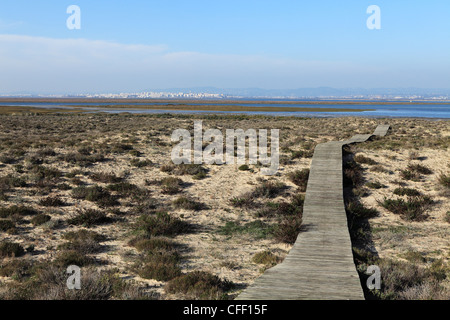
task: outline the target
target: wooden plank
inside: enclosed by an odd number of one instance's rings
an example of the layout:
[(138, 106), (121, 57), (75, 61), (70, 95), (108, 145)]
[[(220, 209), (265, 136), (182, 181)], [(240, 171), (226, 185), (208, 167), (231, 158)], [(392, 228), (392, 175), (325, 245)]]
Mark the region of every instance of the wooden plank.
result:
[(347, 222), (343, 194), (342, 145), (366, 141), (374, 135), (385, 136), (389, 129), (389, 125), (379, 125), (373, 134), (356, 135), (346, 141), (334, 141), (320, 144), (316, 146), (312, 160), (303, 209), (303, 219), (302, 230), (298, 236), (296, 242), (283, 262), (267, 271), (237, 297), (238, 300), (297, 300), (301, 299), (328, 300), (362, 300), (364, 296), (359, 277), (354, 264), (350, 237)]

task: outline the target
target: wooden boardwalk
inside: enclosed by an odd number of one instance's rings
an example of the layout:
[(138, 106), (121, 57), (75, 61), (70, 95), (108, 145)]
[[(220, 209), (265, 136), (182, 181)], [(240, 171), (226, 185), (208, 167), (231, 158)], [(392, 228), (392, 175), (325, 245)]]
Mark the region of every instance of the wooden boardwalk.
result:
[(303, 223), (302, 228), (293, 247), (283, 262), (267, 271), (237, 297), (237, 300), (302, 300), (306, 299), (321, 300), (362, 300), (364, 296), (359, 277), (353, 259), (351, 242), (348, 227), (343, 195), (342, 147), (346, 144), (364, 142), (374, 135), (385, 136), (389, 128), (389, 125), (379, 125), (373, 134), (361, 135), (356, 135), (349, 139), (344, 141), (322, 143), (316, 146), (312, 160), (303, 209)]

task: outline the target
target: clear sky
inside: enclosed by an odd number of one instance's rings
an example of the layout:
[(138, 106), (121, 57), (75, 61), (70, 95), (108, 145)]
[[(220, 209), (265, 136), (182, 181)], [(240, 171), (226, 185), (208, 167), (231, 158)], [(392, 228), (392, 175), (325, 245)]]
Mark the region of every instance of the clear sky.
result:
[[(128, 0), (89, 0), (18, 0), (12, 1), (0, 0), (0, 93), (31, 92), (42, 93), (109, 92), (130, 92), (161, 88), (208, 86), (227, 88), (257, 87), (274, 89), (329, 86), (338, 88), (359, 87), (367, 88), (394, 87), (450, 88), (450, 0), (417, 1), (413, 0), (345, 0), (341, 1), (323, 0), (310, 1), (290, 0), (229, 0), (225, 1), (209, 0)], [(69, 30), (65, 23), (69, 16), (66, 12), (68, 5), (78, 5), (81, 10), (81, 30)], [(370, 4), (381, 8), (381, 30), (369, 30), (365, 23), (370, 16), (366, 11)]]

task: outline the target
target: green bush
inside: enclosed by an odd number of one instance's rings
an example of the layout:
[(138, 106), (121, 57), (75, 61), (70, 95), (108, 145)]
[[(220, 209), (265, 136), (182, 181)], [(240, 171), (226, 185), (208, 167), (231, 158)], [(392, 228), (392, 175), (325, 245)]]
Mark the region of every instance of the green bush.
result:
[(301, 229), (302, 222), (302, 218), (299, 216), (288, 216), (284, 218), (277, 226), (274, 231), (274, 236), (276, 241), (289, 244), (293, 244), (296, 240), (299, 233)]
[(252, 262), (259, 264), (262, 264), (268, 266), (273, 266), (281, 262), (282, 259), (278, 256), (274, 254), (270, 251), (268, 250), (264, 250), (266, 251), (259, 252), (255, 254), (252, 258)]
[(50, 207), (54, 207), (63, 206), (67, 204), (59, 197), (57, 196), (54, 197), (50, 196), (40, 200), (39, 203), (42, 206)]
[(240, 166), (239, 165), (238, 170), (243, 171), (248, 171), (250, 169), (248, 165), (245, 164)]
[(288, 174), (288, 179), (300, 188), (300, 192), (305, 192), (306, 190), (307, 184), (309, 177), (310, 170), (308, 169), (305, 169), (301, 170), (297, 170), (293, 172)]
[(118, 193), (120, 197), (127, 197), (138, 196), (146, 193), (146, 190), (144, 190), (133, 184), (126, 182), (119, 182), (121, 183), (111, 184), (107, 186), (108, 191), (113, 191)]
[(419, 181), (420, 177), (420, 175), (418, 172), (407, 169), (405, 169), (400, 171), (400, 175), (404, 180)]
[(386, 186), (379, 182), (375, 181), (376, 182), (372, 182), (366, 183), (366, 185), (367, 187), (373, 189), (378, 189), (385, 188)]
[(439, 183), (445, 187), (448, 188), (450, 188), (450, 175), (442, 173), (441, 173), (438, 178)]
[(139, 160), (138, 158), (134, 158), (130, 160), (130, 163), (132, 166), (140, 168), (145, 167), (152, 165), (152, 161), (148, 160)]
[(255, 205), (254, 201), (254, 197), (252, 193), (247, 193), (239, 197), (234, 197), (230, 199), (230, 203), (233, 207), (246, 208), (250, 208), (254, 206)]
[(102, 247), (99, 243), (106, 240), (106, 237), (96, 232), (87, 230), (86, 229), (82, 229), (77, 231), (69, 232), (63, 235), (64, 239), (69, 240), (65, 243), (61, 244), (58, 248), (64, 250), (75, 251), (83, 255), (95, 253), (101, 251)]
[(352, 186), (357, 187), (362, 185), (364, 181), (363, 175), (362, 174), (362, 170), (361, 166), (357, 163), (353, 161), (349, 161), (349, 162), (344, 163), (344, 186)]
[(196, 211), (201, 210), (205, 208), (205, 204), (188, 198), (186, 197), (180, 197), (173, 201), (174, 206), (177, 208), (179, 208), (189, 210), (194, 210)]
[(20, 244), (7, 241), (2, 241), (0, 244), (0, 256), (1, 258), (10, 257), (19, 257), (23, 255), (24, 255), (25, 251), (23, 247)]
[(15, 228), (15, 223), (13, 221), (9, 220), (1, 219), (0, 222), (0, 231), (5, 232), (7, 231)]
[(400, 187), (402, 188), (396, 188), (393, 192), (393, 194), (401, 196), (421, 196), (422, 194), (421, 192), (416, 189), (410, 188), (406, 188)]
[(7, 218), (13, 216), (21, 216), (19, 217), (25, 216), (29, 216), (37, 214), (38, 212), (34, 209), (30, 207), (19, 205), (21, 206), (14, 205), (13, 206), (0, 208), (0, 218)]
[(22, 259), (13, 259), (8, 261), (1, 264), (0, 267), (0, 276), (5, 277), (10, 277), (15, 279), (16, 280), (22, 280), (22, 279), (30, 276), (31, 274), (31, 269), (33, 265), (30, 261)]
[(353, 218), (360, 219), (368, 219), (376, 217), (380, 214), (379, 213), (376, 209), (372, 208), (367, 208), (361, 203), (357, 201), (351, 201), (346, 205), (347, 212), (351, 214)]
[(180, 267), (175, 264), (171, 263), (163, 262), (159, 262), (155, 260), (151, 260), (134, 267), (139, 276), (145, 279), (153, 279), (159, 281), (168, 281), (177, 277), (181, 275), (181, 271)]
[(27, 185), (25, 180), (19, 177), (17, 177), (12, 175), (8, 175), (6, 176), (0, 177), (0, 189), (7, 191), (12, 188), (20, 187), (24, 187)]
[(207, 171), (208, 170), (201, 165), (199, 164), (185, 164), (184, 163), (177, 165), (174, 169), (174, 173), (178, 175), (189, 175), (196, 176), (194, 175), (205, 174), (206, 176)]
[(187, 295), (187, 298), (192, 299), (201, 299), (210, 300), (227, 299), (226, 292), (230, 290), (233, 286), (233, 284), (226, 280), (221, 280), (218, 276), (202, 271), (196, 271), (179, 276), (168, 282), (164, 288), (167, 293), (174, 294), (181, 293)]
[(229, 236), (232, 236), (236, 234), (247, 234), (251, 236), (255, 239), (264, 239), (272, 236), (274, 231), (274, 227), (259, 220), (255, 220), (255, 221), (242, 224), (238, 221), (228, 221), (225, 225), (218, 228), (218, 234)]
[(190, 229), (190, 225), (176, 217), (173, 217), (166, 212), (158, 212), (153, 215), (144, 215), (140, 216), (136, 224), (136, 230), (144, 232), (145, 235), (150, 236), (174, 236), (178, 234), (187, 233)]
[(112, 219), (109, 217), (102, 211), (91, 209), (87, 209), (85, 210), (81, 210), (77, 212), (76, 216), (73, 217), (67, 220), (68, 223), (72, 225), (81, 225), (87, 227), (92, 227), (99, 224), (103, 224), (112, 222)]
[(168, 239), (159, 237), (147, 238), (137, 237), (129, 241), (129, 245), (131, 245), (144, 254), (133, 266), (132, 269), (141, 277), (147, 279), (154, 279), (160, 281), (167, 281), (172, 279), (181, 275), (181, 270), (178, 265), (180, 258), (179, 254), (176, 249), (174, 243)]
[(123, 179), (124, 178), (117, 177), (115, 174), (111, 173), (99, 172), (95, 172), (97, 173), (93, 173), (90, 177), (93, 181), (105, 183), (118, 183), (122, 181)]
[(72, 197), (79, 199), (83, 199), (89, 201), (94, 202), (103, 207), (112, 206), (118, 205), (119, 203), (115, 197), (111, 195), (108, 191), (99, 186), (86, 187), (83, 186), (72, 189)]
[(265, 181), (260, 184), (260, 185), (256, 187), (252, 193), (252, 196), (256, 198), (262, 197), (267, 198), (273, 198), (279, 195), (286, 190), (287, 186), (284, 183), (280, 182)]
[(128, 242), (129, 245), (134, 247), (139, 251), (152, 252), (156, 250), (164, 250), (168, 251), (170, 250), (174, 250), (174, 246), (173, 242), (168, 239), (160, 237), (146, 238), (137, 237), (132, 239)]
[(64, 250), (59, 253), (53, 262), (54, 265), (60, 267), (67, 267), (71, 265), (75, 265), (79, 267), (81, 267), (95, 263), (94, 262), (94, 260), (84, 254), (74, 250)]
[(420, 164), (409, 164), (407, 168), (408, 170), (418, 172), (416, 173), (428, 175), (433, 173), (433, 171), (429, 168)]
[(171, 194), (169, 195), (180, 193), (183, 182), (181, 179), (173, 177), (167, 177), (162, 179), (160, 183), (162, 187), (162, 193), (167, 194)]
[(390, 199), (386, 198), (381, 202), (379, 202), (381, 206), (393, 213), (398, 214), (406, 220), (417, 221), (421, 221), (426, 220), (428, 216), (425, 213), (434, 202), (430, 197), (426, 196), (416, 196), (414, 197), (409, 197), (406, 201), (400, 198), (398, 199)]
[(275, 217), (290, 216), (297, 215), (301, 216), (303, 212), (303, 206), (304, 198), (296, 196), (293, 199), (291, 203), (283, 202), (276, 203), (272, 202), (268, 202), (264, 204), (263, 208), (256, 211), (256, 217)]
[(51, 217), (49, 215), (43, 214), (38, 214), (31, 219), (31, 223), (36, 226), (42, 225), (43, 224), (51, 220)]
[(374, 165), (378, 163), (374, 160), (370, 158), (360, 154), (360, 155), (355, 156), (354, 159), (357, 163), (364, 164)]

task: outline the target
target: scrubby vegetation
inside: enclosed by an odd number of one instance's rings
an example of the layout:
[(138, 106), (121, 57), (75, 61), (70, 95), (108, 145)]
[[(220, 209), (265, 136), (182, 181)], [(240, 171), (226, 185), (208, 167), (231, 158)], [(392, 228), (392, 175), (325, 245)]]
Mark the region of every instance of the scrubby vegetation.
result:
[[(188, 115), (158, 114), (150, 115), (57, 113), (51, 112), (31, 114), (29, 109), (20, 109), (16, 115), (0, 115), (0, 274), (0, 299), (230, 299), (264, 270), (281, 262), (302, 229), (303, 202), (309, 173), (308, 167), (316, 144), (331, 140), (343, 140), (357, 133), (371, 132), (378, 119), (346, 118), (329, 119), (240, 115)], [(426, 120), (390, 120), (394, 129), (390, 136), (359, 145), (353, 163), (345, 165), (346, 181), (355, 197), (346, 203), (355, 240), (368, 240), (372, 228), (376, 237), (384, 237), (390, 252), (395, 252), (408, 238), (420, 232), (409, 224), (448, 223), (448, 209), (436, 215), (433, 210), (445, 207), (448, 185), (447, 167), (435, 167), (427, 147), (440, 152), (449, 148), (448, 138), (440, 134), (446, 123), (436, 122), (431, 127)], [(192, 119), (202, 119), (205, 128), (280, 128), (280, 170), (272, 177), (260, 177), (261, 165), (175, 165), (170, 161), (171, 135), (174, 128), (184, 128), (192, 132)], [(391, 261), (418, 265), (421, 271), (432, 269), (420, 282), (413, 281), (392, 285), (386, 278), (386, 290), (376, 297), (401, 299), (415, 297), (445, 298), (441, 280), (446, 266), (445, 250), (438, 248), (435, 253), (425, 252), (408, 248), (412, 252)], [(373, 200), (383, 201), (385, 195), (392, 200), (401, 199), (406, 202), (415, 197), (431, 197), (433, 204), (424, 204), (423, 220), (408, 220), (406, 215), (395, 215)], [(66, 288), (66, 267), (71, 264), (82, 266), (83, 290), (71, 291)], [(365, 220), (373, 221), (386, 215), (399, 219), (406, 226), (366, 226)], [(416, 269), (402, 266), (397, 268), (402, 272)], [(394, 270), (386, 260), (384, 270)], [(385, 156), (386, 149), (398, 153)], [(286, 251), (279, 251), (280, 242)]]

